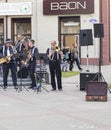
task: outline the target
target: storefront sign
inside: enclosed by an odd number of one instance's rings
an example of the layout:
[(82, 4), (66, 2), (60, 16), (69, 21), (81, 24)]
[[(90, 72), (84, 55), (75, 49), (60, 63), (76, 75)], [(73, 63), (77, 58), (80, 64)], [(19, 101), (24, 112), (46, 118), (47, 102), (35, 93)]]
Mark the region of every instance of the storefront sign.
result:
[(43, 14), (46, 15), (52, 15), (67, 14), (89, 14), (94, 13), (94, 0), (43, 0)]
[(20, 2), (18, 3), (0, 3), (0, 15), (31, 15), (32, 13), (32, 3), (30, 2)]

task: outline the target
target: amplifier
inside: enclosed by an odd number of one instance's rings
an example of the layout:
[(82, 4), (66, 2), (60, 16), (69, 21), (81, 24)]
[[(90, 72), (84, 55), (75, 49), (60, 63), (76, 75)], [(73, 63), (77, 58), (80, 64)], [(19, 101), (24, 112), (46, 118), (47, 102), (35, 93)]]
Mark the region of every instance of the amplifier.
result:
[(86, 86), (88, 81), (98, 81), (98, 77), (97, 73), (91, 72), (81, 72), (80, 75), (80, 90), (83, 91), (81, 90), (86, 90)]

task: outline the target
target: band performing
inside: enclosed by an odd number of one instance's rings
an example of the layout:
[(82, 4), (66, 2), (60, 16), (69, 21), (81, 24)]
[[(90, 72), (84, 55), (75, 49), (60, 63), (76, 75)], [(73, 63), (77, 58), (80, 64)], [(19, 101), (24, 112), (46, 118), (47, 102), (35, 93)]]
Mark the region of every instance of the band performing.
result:
[[(14, 43), (11, 39), (6, 39), (6, 41), (2, 44), (0, 46), (0, 65), (2, 69), (3, 77), (3, 89), (6, 90), (8, 86), (8, 76), (11, 71), (12, 81), (13, 85), (15, 89), (18, 89), (17, 80), (17, 78), (23, 78), (28, 76), (26, 75), (30, 75), (31, 83), (30, 87), (28, 88), (32, 89), (36, 88), (37, 84), (36, 78), (35, 77), (35, 73), (38, 60), (38, 59), (40, 60), (38, 48), (35, 46), (35, 42), (34, 40), (30, 38), (26, 38), (22, 35), (18, 35), (17, 39)], [(80, 66), (78, 59), (77, 59), (78, 57), (77, 56), (75, 60), (72, 56), (72, 55), (71, 50), (68, 49), (70, 48), (64, 47), (61, 51), (59, 45), (55, 42), (57, 41), (51, 41), (51, 46), (46, 50), (46, 54), (48, 58), (49, 62), (49, 68), (51, 81), (52, 91), (54, 91), (58, 89), (60, 92), (62, 89), (62, 81), (61, 79), (62, 75), (61, 71), (69, 71), (68, 70), (68, 64), (69, 66), (69, 70), (72, 71), (73, 66), (73, 62), (76, 61), (79, 70), (83, 70), (82, 69)], [(67, 57), (67, 53), (69, 53), (68, 55)], [(57, 82), (56, 84), (56, 80), (57, 78)], [(65, 66), (65, 70), (64, 69)]]

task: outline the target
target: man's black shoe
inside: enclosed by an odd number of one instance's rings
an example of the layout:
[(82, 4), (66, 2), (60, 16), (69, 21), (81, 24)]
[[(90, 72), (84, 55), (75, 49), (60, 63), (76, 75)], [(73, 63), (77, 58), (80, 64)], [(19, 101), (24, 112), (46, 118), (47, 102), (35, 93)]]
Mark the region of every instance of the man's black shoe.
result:
[(61, 89), (57, 89), (60, 91), (62, 91), (62, 88), (59, 88)]
[(16, 86), (13, 87), (16, 89), (18, 89), (18, 87)]
[(7, 86), (3, 86), (3, 89), (7, 89)]
[(34, 89), (34, 87), (30, 87), (27, 89)]
[(56, 89), (51, 89), (51, 91), (56, 91)]
[(83, 69), (81, 68), (78, 70), (83, 71)]

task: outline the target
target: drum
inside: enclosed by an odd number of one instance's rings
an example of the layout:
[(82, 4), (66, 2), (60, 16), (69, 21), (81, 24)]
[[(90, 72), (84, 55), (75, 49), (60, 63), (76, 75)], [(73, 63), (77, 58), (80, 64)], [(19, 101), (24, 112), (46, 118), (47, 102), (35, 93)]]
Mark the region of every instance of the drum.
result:
[(29, 76), (29, 72), (27, 67), (24, 67), (18, 71), (17, 74), (18, 78), (27, 78)]

